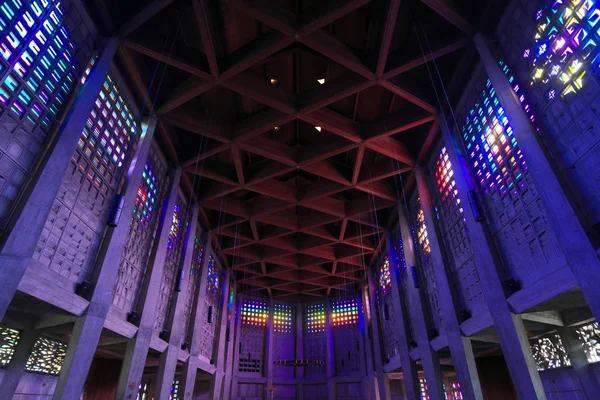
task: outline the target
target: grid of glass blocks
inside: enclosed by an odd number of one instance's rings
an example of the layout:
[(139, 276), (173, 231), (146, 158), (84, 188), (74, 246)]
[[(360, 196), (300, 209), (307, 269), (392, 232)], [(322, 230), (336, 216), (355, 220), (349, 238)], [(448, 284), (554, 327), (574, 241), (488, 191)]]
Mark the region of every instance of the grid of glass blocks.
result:
[(325, 332), (326, 320), (325, 304), (312, 304), (307, 307), (306, 323), (307, 331), (309, 333)]
[(382, 294), (386, 294), (390, 290), (392, 286), (390, 270), (390, 264), (389, 259), (386, 255), (380, 267), (379, 272), (379, 287)]
[(275, 304), (274, 306), (273, 325), (274, 331), (280, 333), (292, 333), (292, 307), (288, 305), (284, 304)]
[(266, 303), (261, 301), (244, 300), (242, 304), (241, 311), (242, 324), (251, 325), (262, 326), (266, 326), (268, 318), (269, 312), (268, 307)]
[(332, 324), (334, 327), (354, 324), (358, 322), (358, 302), (354, 299), (350, 299), (332, 303)]

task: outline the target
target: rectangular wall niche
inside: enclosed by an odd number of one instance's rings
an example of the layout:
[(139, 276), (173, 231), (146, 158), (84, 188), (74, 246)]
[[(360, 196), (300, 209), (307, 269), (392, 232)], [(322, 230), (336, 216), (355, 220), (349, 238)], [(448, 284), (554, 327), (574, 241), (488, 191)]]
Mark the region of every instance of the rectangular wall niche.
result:
[(346, 300), (332, 303), (332, 323), (334, 327), (338, 326), (354, 324), (358, 322), (358, 302), (354, 299)]
[(241, 312), (242, 324), (251, 325), (262, 326), (266, 326), (268, 318), (269, 311), (266, 303), (261, 301), (244, 300), (241, 308)]

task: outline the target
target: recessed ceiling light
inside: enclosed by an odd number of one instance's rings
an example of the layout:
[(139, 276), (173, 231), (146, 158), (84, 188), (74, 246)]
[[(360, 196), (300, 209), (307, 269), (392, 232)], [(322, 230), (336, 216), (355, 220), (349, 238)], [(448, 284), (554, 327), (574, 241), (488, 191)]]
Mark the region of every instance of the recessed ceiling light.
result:
[(271, 78), (270, 81), (271, 84), (277, 84), (278, 82), (278, 80), (276, 79)]
[(321, 132), (322, 128), (319, 126), (315, 126), (315, 129), (320, 132)]
[(325, 78), (320, 78), (322, 79), (317, 79), (317, 82), (322, 85), (323, 84), (327, 81), (326, 80)]
[(276, 126), (273, 128), (275, 131), (279, 131), (280, 130), (280, 126)]

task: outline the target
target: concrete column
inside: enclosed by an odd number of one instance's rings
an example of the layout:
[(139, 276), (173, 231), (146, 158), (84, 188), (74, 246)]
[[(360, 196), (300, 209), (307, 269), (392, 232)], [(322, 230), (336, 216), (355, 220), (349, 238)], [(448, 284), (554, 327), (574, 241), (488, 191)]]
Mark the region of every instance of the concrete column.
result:
[(326, 374), (329, 400), (335, 400), (337, 397), (336, 393), (335, 372), (335, 350), (332, 320), (332, 310), (330, 301), (328, 299), (325, 304), (326, 318), (325, 330), (326, 334)]
[(0, 383), (0, 399), (12, 399), (22, 376), (25, 371), (26, 364), (33, 349), (39, 333), (35, 330), (27, 330), (20, 333), (20, 337), (10, 362), (7, 366), (4, 372), (4, 375)]
[(94, 68), (86, 82), (81, 88), (47, 160), (40, 172), (28, 196), (22, 201), (24, 205), (14, 225), (3, 242), (0, 246), (0, 321), (3, 317), (14, 295), (30, 261), (65, 174), (70, 164), (72, 155), (76, 148), (87, 119), (100, 90), (113, 58), (119, 46), (119, 39), (111, 38), (106, 44)]
[[(238, 399), (238, 384), (239, 368), (240, 350), (239, 343), (241, 342), (240, 338), (241, 332), (241, 316), (239, 312), (237, 312), (235, 320), (235, 330), (234, 328), (235, 335), (234, 346), (233, 353), (234, 353), (232, 365), (231, 385), (230, 394), (230, 399)], [(243, 295), (238, 295), (236, 301), (236, 306), (237, 310), (239, 310), (243, 301)]]
[[(428, 383), (429, 391), (429, 397), (433, 400), (445, 400), (440, 362), (438, 355), (431, 347), (426, 323), (424, 317), (424, 312), (420, 295), (419, 290), (412, 285), (408, 284), (409, 290), (405, 295), (410, 297), (411, 310), (409, 312), (409, 316), (411, 317), (414, 334), (414, 340), (417, 344), (419, 352), (424, 375)], [(414, 244), (407, 215), (399, 208), (399, 215), (400, 227), (403, 240), (405, 255), (405, 259), (408, 266), (415, 266), (416, 262)], [(420, 399), (420, 383), (417, 376), (416, 383), (417, 387), (414, 395), (416, 399)], [(406, 386), (407, 396), (411, 399), (410, 387)]]
[(138, 388), (143, 372), (151, 339), (154, 333), (157, 304), (167, 251), (167, 246), (172, 220), (172, 215), (176, 202), (182, 170), (179, 168), (172, 172), (171, 186), (169, 195), (165, 202), (158, 234), (158, 238), (155, 242), (148, 265), (147, 277), (141, 292), (140, 302), (142, 306), (140, 324), (136, 336), (128, 341), (127, 347), (119, 379), (116, 395), (116, 399), (132, 399), (136, 397)]
[[(295, 347), (295, 359), (304, 359), (304, 329), (303, 331), (304, 323), (303, 308), (302, 303), (296, 303), (296, 328), (295, 332), (296, 334)], [(296, 385), (296, 399), (301, 400), (304, 398), (303, 391), (303, 386), (301, 383)], [(299, 380), (304, 379), (304, 367), (295, 367), (295, 378)]]
[[(234, 399), (231, 396), (231, 389), (232, 381), (235, 365), (234, 357), (235, 353), (235, 337), (236, 333), (235, 329), (237, 296), (236, 291), (234, 286), (233, 307), (231, 311), (231, 319), (228, 321), (227, 326), (229, 330), (229, 338), (227, 342), (225, 373), (223, 388), (223, 396), (222, 400)], [(235, 287), (235, 282), (232, 283)]]
[(501, 280), (498, 274), (496, 266), (498, 261), (493, 255), (492, 249), (487, 239), (486, 230), (482, 223), (477, 222), (467, 194), (475, 189), (474, 184), (468, 171), (466, 159), (455, 150), (461, 148), (454, 142), (452, 134), (444, 118), (439, 118), (442, 134), (442, 138), (446, 146), (446, 150), (453, 169), (458, 197), (463, 207), (466, 224), (466, 232), (470, 241), (474, 260), (487, 306), (493, 320), (498, 338), (516, 390), (520, 398), (545, 398), (544, 390), (531, 350), (522, 321), (511, 313), (503, 291)]
[(80, 398), (104, 325), (113, 296), (114, 283), (117, 277), (120, 264), (114, 260), (120, 260), (124, 249), (129, 228), (130, 221), (135, 205), (138, 190), (153, 137), (157, 121), (156, 117), (151, 117), (143, 123), (144, 129), (137, 150), (130, 164), (126, 181), (122, 190), (125, 199), (119, 223), (117, 227), (107, 227), (104, 239), (94, 268), (95, 274), (95, 285), (90, 304), (83, 316), (77, 318), (68, 347), (66, 356), (53, 397), (55, 399)]
[(156, 392), (160, 399), (169, 397), (172, 385), (174, 380), (178, 357), (185, 332), (183, 332), (184, 324), (184, 312), (187, 301), (187, 288), (190, 277), (189, 269), (192, 263), (192, 259), (194, 251), (194, 243), (197, 225), (199, 206), (195, 203), (192, 207), (191, 218), (187, 231), (186, 238), (186, 243), (179, 267), (182, 273), (181, 291), (173, 293), (172, 309), (170, 313), (171, 317), (169, 322), (171, 327), (170, 331), (169, 342), (166, 350), (161, 354), (157, 373)]
[(189, 399), (193, 396), (196, 378), (196, 373), (198, 368), (200, 351), (202, 343), (201, 336), (205, 322), (202, 318), (203, 314), (202, 311), (206, 300), (208, 269), (208, 262), (213, 253), (212, 248), (211, 235), (205, 235), (204, 257), (202, 261), (202, 269), (196, 296), (192, 306), (192, 312), (190, 324), (191, 332), (190, 354), (188, 359), (183, 366), (180, 384), (181, 391), (184, 395), (184, 399)]
[(264, 357), (266, 365), (264, 368), (264, 373), (267, 380), (266, 388), (271, 388), (273, 383), (273, 375), (274, 371), (273, 364), (273, 352), (274, 348), (273, 344), (274, 342), (273, 338), (274, 326), (274, 302), (271, 297), (269, 300), (269, 311), (266, 329), (265, 342), (265, 349), (266, 353)]
[[(371, 272), (367, 272), (367, 283), (368, 303), (365, 304), (365, 307), (369, 307), (371, 319), (366, 326), (366, 333), (368, 331), (366, 347), (368, 351), (368, 361), (370, 358), (371, 367), (367, 366), (368, 377), (370, 385), (374, 386), (375, 400), (386, 399), (385, 390), (385, 383), (384, 379), (385, 375), (383, 371), (382, 349), (381, 338), (378, 324), (379, 314), (377, 311), (376, 298), (376, 285)], [(370, 326), (371, 330), (368, 330)]]
[(416, 179), (421, 206), (428, 231), (428, 237), (431, 250), (430, 256), (433, 267), (442, 316), (442, 322), (445, 334), (448, 342), (456, 373), (461, 385), (462, 393), (465, 399), (484, 399), (477, 371), (471, 342), (469, 338), (463, 336), (461, 332), (444, 262), (442, 255), (435, 222), (433, 215), (433, 207), (426, 178), (426, 170), (422, 167), (416, 167)]
[(226, 270), (223, 276), (223, 280), (220, 306), (221, 308), (218, 333), (216, 359), (216, 371), (213, 380), (212, 400), (220, 400), (221, 393), (223, 392), (223, 386), (227, 363), (226, 362), (226, 352), (227, 342), (226, 333), (228, 322), (228, 316), (227, 311), (229, 291), (230, 275), (230, 270)]
[(597, 254), (573, 208), (569, 202), (543, 150), (538, 143), (535, 130), (522, 107), (505, 75), (500, 68), (498, 62), (493, 56), (485, 38), (480, 34), (476, 34), (474, 41), (486, 71), (496, 91), (497, 96), (508, 116), (516, 137), (529, 165), (529, 172), (536, 183), (536, 187), (558, 240), (559, 245), (567, 258), (570, 269), (577, 282), (579, 287), (596, 319), (600, 321), (600, 282), (597, 278), (597, 273), (600, 269), (600, 261)]
[[(386, 242), (387, 254), (390, 264), (390, 272), (392, 284), (391, 291), (396, 312), (396, 324), (395, 328), (399, 349), (399, 354), (408, 400), (415, 400), (419, 398), (420, 389), (420, 385), (416, 363), (409, 355), (410, 350), (409, 337), (405, 321), (410, 317), (409, 310), (406, 310), (400, 296), (407, 296), (411, 294), (407, 293), (401, 293), (400, 267), (397, 262), (392, 235), (389, 231), (386, 234)], [(412, 239), (403, 236), (403, 243), (405, 248), (408, 245), (404, 243)]]
[(600, 391), (600, 386), (591, 365), (588, 361), (581, 342), (578, 337), (573, 327), (562, 327), (558, 329), (558, 333), (571, 361), (571, 364), (576, 374), (580, 384), (587, 399), (590, 400), (597, 398)]

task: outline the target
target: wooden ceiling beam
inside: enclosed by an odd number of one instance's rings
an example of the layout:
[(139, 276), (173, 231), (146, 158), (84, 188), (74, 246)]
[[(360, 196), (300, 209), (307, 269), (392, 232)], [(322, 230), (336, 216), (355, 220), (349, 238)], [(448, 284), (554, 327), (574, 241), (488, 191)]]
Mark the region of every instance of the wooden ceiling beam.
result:
[(376, 76), (381, 77), (384, 73), (392, 39), (395, 31), (400, 5), (400, 0), (390, 0), (386, 17), (386, 21), (381, 39), (381, 42), (376, 69)]
[(392, 201), (396, 201), (397, 199), (395, 191), (384, 181), (375, 181), (365, 184), (357, 184), (356, 189), (360, 190), (366, 193), (388, 200)]
[(411, 129), (430, 122), (434, 120), (435, 116), (428, 112), (413, 107), (413, 108), (386, 115), (382, 118), (363, 125), (362, 132), (366, 142), (369, 143), (378, 139), (391, 136)]
[(267, 33), (237, 50), (225, 59), (225, 64), (229, 66), (226, 70), (222, 72), (219, 81), (222, 82), (235, 76), (289, 45), (295, 40), (277, 31), (272, 31)]
[(305, 201), (313, 199), (332, 195), (338, 193), (342, 191), (347, 190), (347, 186), (331, 181), (323, 179), (325, 180), (320, 180), (308, 185), (301, 190), (300, 200)]
[(201, 161), (211, 157), (219, 153), (227, 150), (230, 148), (230, 144), (221, 144), (210, 149), (209, 149), (202, 152), (197, 156), (182, 163), (182, 166), (186, 167), (195, 165)]
[(220, 171), (218, 172), (214, 166), (204, 164), (201, 168), (197, 168), (196, 165), (189, 165), (183, 167), (184, 171), (191, 174), (210, 179), (229, 185), (234, 186), (238, 185), (238, 183)]
[(181, 83), (181, 84), (170, 91), (168, 97), (165, 101), (156, 111), (156, 115), (163, 115), (188, 102), (216, 86), (215, 82), (211, 80), (206, 80), (199, 78), (196, 76), (192, 76)]
[[(345, 212), (348, 217), (352, 217), (356, 216), (375, 212), (381, 209), (388, 208), (395, 205), (397, 201), (396, 199), (387, 199), (370, 196), (363, 196), (346, 202), (345, 208)], [(386, 188), (381, 190), (387, 190)]]
[(268, 109), (252, 115), (252, 116), (241, 121), (233, 127), (234, 133), (233, 137), (235, 142), (244, 141), (251, 139), (276, 127), (280, 127), (294, 120), (294, 115), (287, 114), (273, 109)]
[(435, 106), (433, 105), (431, 100), (421, 93), (417, 93), (419, 90), (412, 85), (409, 80), (404, 78), (403, 76), (397, 76), (387, 80), (380, 80), (379, 85), (400, 97), (416, 105), (426, 111), (432, 114), (437, 114), (438, 112)]
[(272, 180), (265, 181), (247, 186), (247, 189), (263, 195), (271, 197), (294, 204), (298, 202), (298, 195), (296, 187), (290, 184), (271, 179)]
[(228, 80), (220, 81), (221, 85), (244, 96), (249, 97), (261, 103), (287, 114), (295, 113), (295, 109), (294, 105), (295, 101), (293, 94), (286, 92), (280, 88), (265, 81), (245, 75), (239, 75)]
[(363, 161), (364, 158), (365, 148), (364, 144), (361, 144), (358, 149), (355, 161), (352, 178), (352, 185), (356, 185), (358, 182)]
[(405, 145), (397, 140), (390, 137), (381, 137), (370, 141), (365, 145), (370, 149), (393, 159), (401, 162), (410, 166), (414, 166), (415, 162)]
[[(460, 39), (437, 49), (424, 56), (420, 56), (412, 60), (401, 62), (384, 73), (383, 78), (386, 80), (421, 66), (436, 59), (461, 49), (471, 43), (471, 39)], [(392, 53), (389, 58), (394, 58)]]
[(211, 121), (207, 114), (203, 115), (194, 115), (184, 112), (178, 110), (174, 110), (169, 113), (162, 116), (161, 119), (173, 126), (183, 129), (189, 132), (204, 136), (222, 143), (231, 143), (231, 135), (229, 130), (225, 127)]
[(316, 161), (320, 161), (328, 159), (338, 154), (344, 153), (360, 146), (356, 143), (350, 142), (341, 138), (330, 138), (326, 140), (300, 148), (298, 154), (298, 160), (300, 165), (306, 164), (310, 164)]
[(233, 186), (218, 182), (214, 184), (207, 187), (203, 187), (202, 191), (202, 195), (199, 199), (200, 203), (211, 200), (219, 198), (235, 192), (239, 190), (239, 186)]
[(213, 77), (208, 73), (202, 70), (200, 66), (195, 65), (176, 56), (165, 54), (158, 50), (137, 42), (130, 40), (125, 40), (124, 45), (130, 49), (171, 66), (206, 80), (209, 80)]
[(295, 14), (283, 9), (269, 0), (254, 0), (250, 1), (232, 0), (225, 0), (226, 3), (259, 21), (287, 35), (293, 36), (297, 33), (298, 21)]
[(234, 163), (235, 168), (239, 184), (243, 185), (245, 184), (244, 169), (244, 165), (242, 159), (241, 151), (237, 145), (233, 144), (231, 147), (232, 158)]
[(311, 34), (300, 38), (300, 42), (350, 70), (368, 79), (374, 79), (375, 75), (367, 66), (366, 67), (357, 55), (344, 44), (331, 35), (323, 31), (317, 31)]
[(206, 55), (211, 73), (212, 76), (216, 78), (219, 74), (218, 57), (219, 59), (219, 49), (217, 49), (216, 26), (215, 19), (212, 14), (207, 0), (192, 0), (193, 10), (194, 14), (201, 38), (203, 49)]
[(337, 200), (330, 197), (320, 197), (306, 200), (302, 200), (300, 203), (303, 207), (322, 212), (335, 216), (339, 218), (343, 218), (346, 216), (345, 211), (345, 202), (341, 200)]
[(421, 0), (421, 2), (430, 8), (450, 23), (469, 36), (473, 34), (475, 31), (474, 27), (457, 11), (449, 5), (447, 0)]
[(350, 181), (348, 179), (337, 167), (334, 163), (328, 160), (315, 161), (317, 162), (305, 163), (299, 167), (303, 170), (321, 177), (343, 185), (350, 185)]
[(354, 121), (326, 108), (323, 108), (307, 114), (300, 115), (299, 118), (308, 123), (316, 126), (320, 126), (327, 131), (355, 143), (358, 143), (362, 141), (361, 134), (361, 128), (360, 124)]
[(240, 200), (236, 199), (232, 197), (224, 197), (220, 199), (202, 200), (200, 204), (203, 207), (218, 211), (224, 212), (230, 214), (245, 218), (250, 218), (250, 210), (246, 203)]
[(318, 3), (319, 5), (306, 13), (303, 17), (301, 23), (301, 27), (299, 30), (299, 34), (303, 36), (307, 35), (320, 29), (349, 13), (371, 2), (373, 0), (349, 0), (341, 1), (329, 1)]
[(264, 137), (257, 137), (252, 140), (238, 143), (239, 147), (244, 150), (278, 162), (285, 165), (296, 167), (297, 165), (296, 156), (296, 152), (294, 148), (266, 138)]
[(429, 130), (425, 141), (423, 145), (420, 150), (419, 154), (417, 158), (417, 164), (420, 164), (424, 162), (427, 156), (432, 149), (433, 145), (436, 143), (440, 132), (438, 119), (436, 119)]
[(375, 85), (375, 81), (365, 79), (354, 74), (345, 74), (341, 76), (327, 81), (323, 84), (309, 91), (301, 93), (297, 96), (296, 107), (300, 113), (304, 115), (323, 108), (329, 104), (345, 98)]
[(381, 160), (366, 165), (364, 169), (360, 174), (358, 181), (362, 184), (380, 180), (397, 175), (404, 172), (410, 171), (412, 167), (391, 159), (381, 159)]
[(161, 11), (176, 0), (155, 0), (150, 2), (141, 10), (137, 11), (131, 19), (127, 22), (117, 31), (116, 36), (122, 38), (126, 37)]

